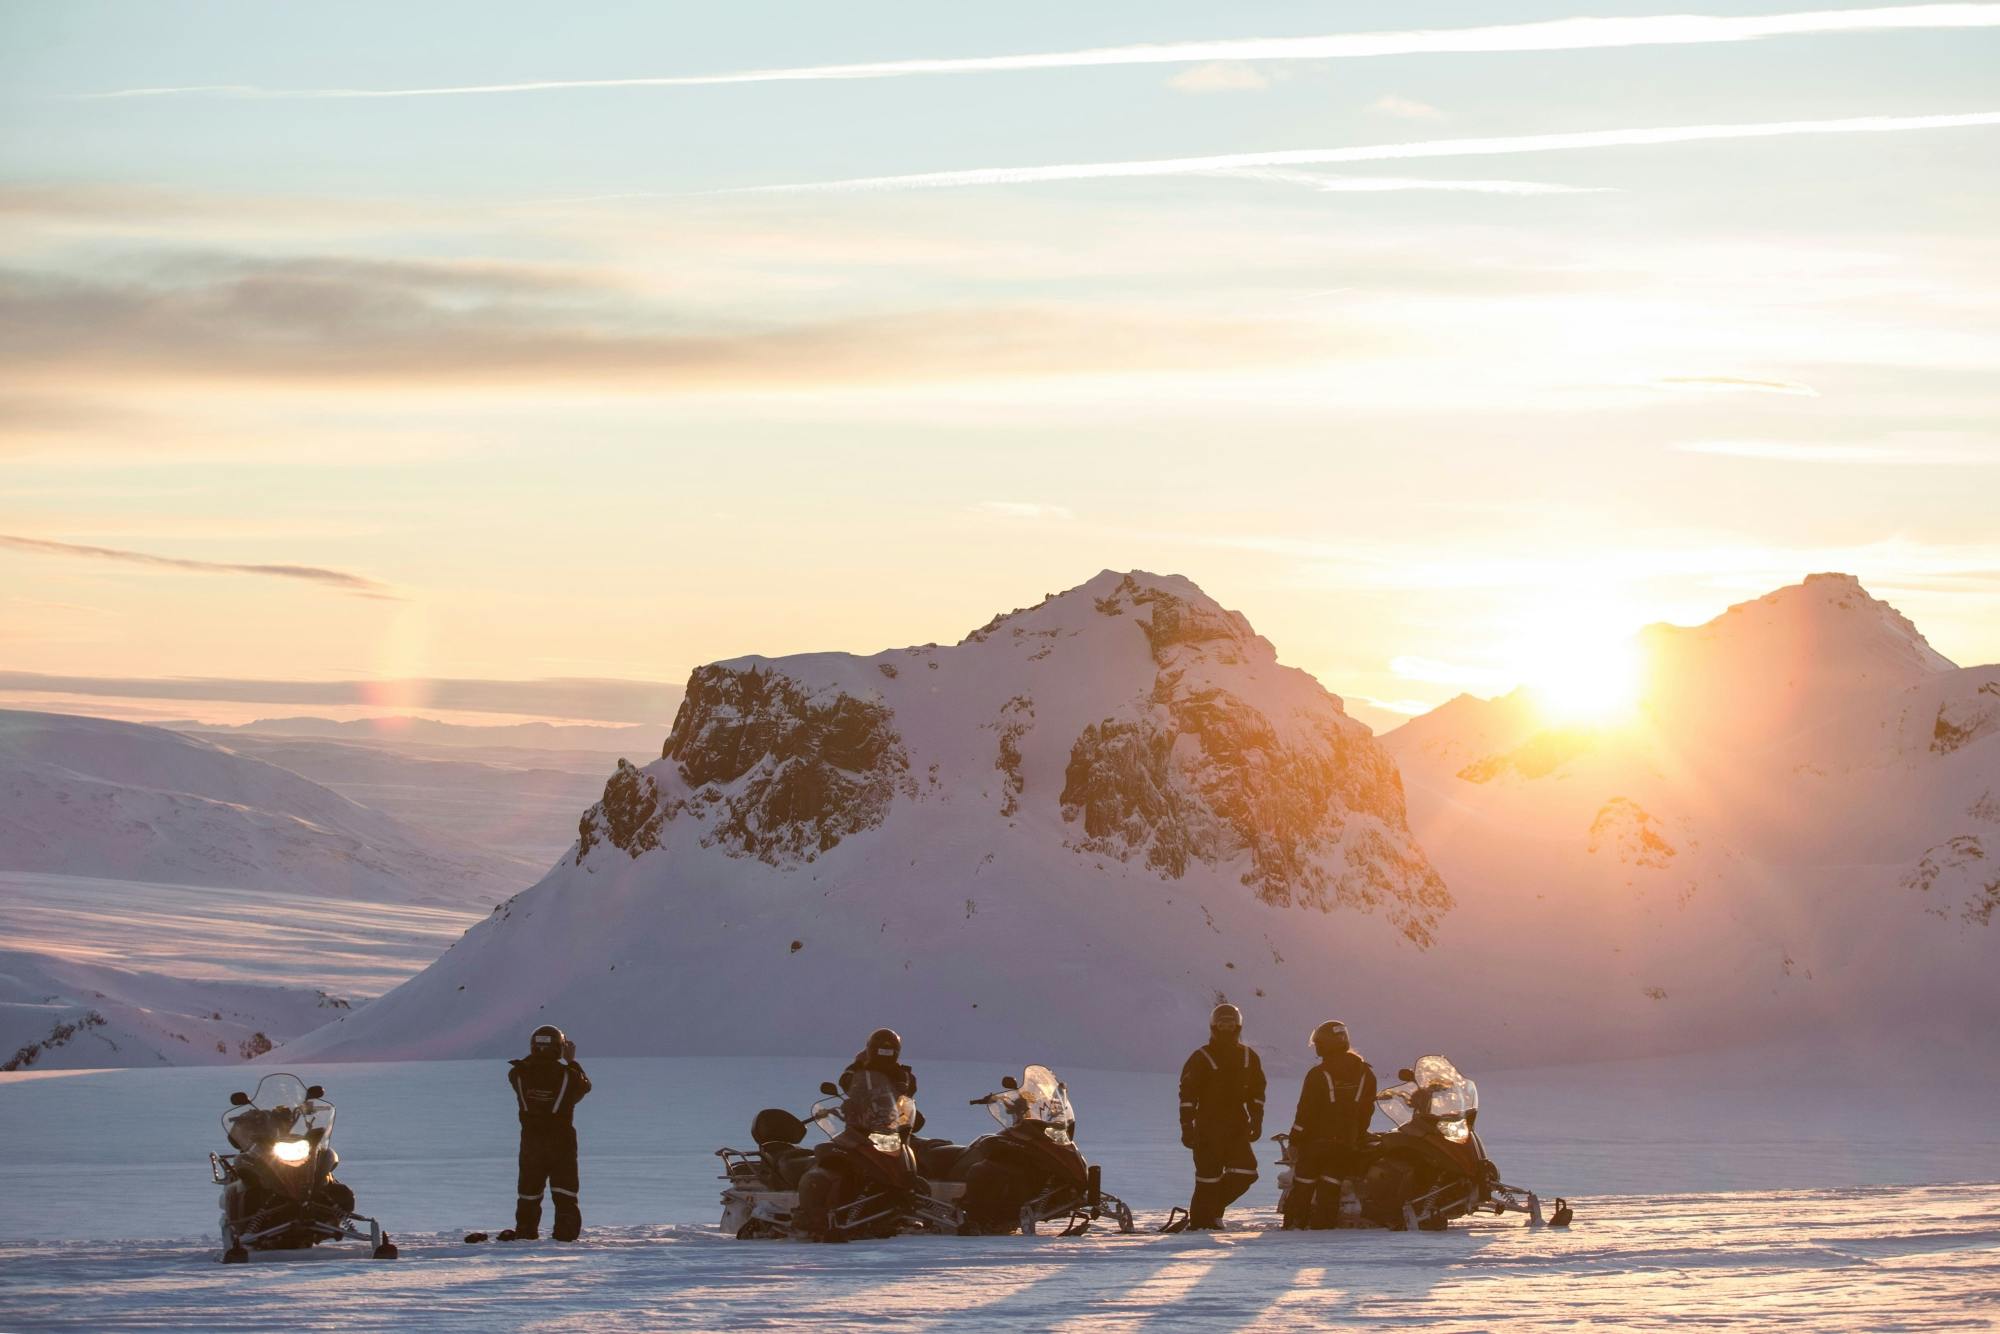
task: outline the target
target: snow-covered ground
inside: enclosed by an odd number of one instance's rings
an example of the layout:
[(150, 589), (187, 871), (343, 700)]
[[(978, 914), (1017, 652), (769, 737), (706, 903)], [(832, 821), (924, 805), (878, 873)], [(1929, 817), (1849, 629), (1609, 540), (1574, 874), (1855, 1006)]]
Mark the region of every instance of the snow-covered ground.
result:
[[(214, 1195), (205, 1164), (227, 1096), (266, 1067), (65, 1073), (0, 1080), (0, 1328), (660, 1329), (768, 1326), (1274, 1328), (1343, 1325), (1455, 1328), (1789, 1324), (1802, 1329), (1990, 1326), (2000, 1311), (2000, 1132), (1986, 1115), (2000, 1084), (1980, 1065), (1961, 1075), (1956, 1052), (1922, 1053), (1875, 1084), (1854, 1079), (1855, 1068), (1893, 1053), (1857, 1045), (1850, 1065), (1828, 1055), (1687, 1057), (1513, 1072), (1481, 1072), (1482, 1133), (1507, 1179), (1579, 1204), (1571, 1233), (1531, 1232), (1509, 1218), (1458, 1226), (1446, 1237), (1353, 1233), (1299, 1237), (1274, 1232), (1272, 1162), (1223, 1237), (904, 1239), (826, 1248), (735, 1241), (716, 1234), (715, 1147), (744, 1141), (748, 1117), (762, 1104), (801, 1105), (840, 1059), (588, 1059), (597, 1090), (579, 1111), (587, 1245), (464, 1246), (462, 1230), (504, 1226), (511, 1210), (514, 1117), (499, 1061), (340, 1065), (298, 1071), (328, 1083), (345, 1178), (405, 1247), (400, 1262), (375, 1264), (350, 1247), (227, 1270), (213, 1263)], [(1086, 1151), (1149, 1225), (1188, 1190), (1171, 1076), (1068, 1069)], [(966, 1138), (987, 1124), (964, 1100), (993, 1088), (1002, 1070), (915, 1056), (933, 1132)]]

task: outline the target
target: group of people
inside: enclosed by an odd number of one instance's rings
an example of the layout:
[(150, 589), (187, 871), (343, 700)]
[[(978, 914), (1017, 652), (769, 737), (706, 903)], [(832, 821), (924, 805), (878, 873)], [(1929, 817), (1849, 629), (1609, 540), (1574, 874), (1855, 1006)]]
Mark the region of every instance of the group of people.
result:
[[(1237, 1006), (1222, 1003), (1210, 1014), (1210, 1039), (1187, 1059), (1180, 1076), (1181, 1140), (1193, 1155), (1194, 1185), (1188, 1209), (1167, 1224), (1171, 1230), (1219, 1229), (1225, 1212), (1258, 1178), (1255, 1143), (1264, 1133), (1266, 1080), (1258, 1054), (1242, 1040), (1243, 1018)], [(1355, 1171), (1377, 1093), (1376, 1077), (1367, 1062), (1352, 1048), (1346, 1025), (1331, 1019), (1315, 1028), (1310, 1042), (1319, 1061), (1304, 1077), (1290, 1136), (1294, 1177), (1284, 1205), (1284, 1228), (1335, 1227), (1339, 1214), (1342, 1182)]]
[[(1221, 1004), (1210, 1015), (1209, 1038), (1184, 1064), (1179, 1081), (1181, 1140), (1193, 1156), (1194, 1186), (1187, 1210), (1176, 1210), (1168, 1230), (1219, 1229), (1225, 1212), (1259, 1177), (1254, 1143), (1264, 1134), (1266, 1079), (1258, 1053), (1242, 1041), (1243, 1015), (1235, 1005)], [(1343, 1181), (1355, 1172), (1378, 1090), (1374, 1071), (1352, 1047), (1346, 1025), (1331, 1019), (1312, 1031), (1311, 1046), (1319, 1059), (1303, 1080), (1290, 1137), (1294, 1178), (1285, 1203), (1283, 1226), (1289, 1229), (1336, 1226)], [(515, 1228), (501, 1234), (503, 1240), (538, 1238), (545, 1188), (554, 1200), (553, 1239), (572, 1242), (581, 1232), (577, 1141), (572, 1112), (592, 1086), (577, 1059), (575, 1045), (553, 1024), (535, 1029), (527, 1057), (509, 1062), (508, 1079), (517, 1099), (521, 1130)], [(858, 1071), (871, 1070), (890, 1077), (897, 1093), (915, 1096), (916, 1076), (902, 1060), (902, 1038), (887, 1028), (876, 1030), (842, 1074), (839, 1087), (847, 1089)], [(801, 1198), (805, 1211), (824, 1203)]]

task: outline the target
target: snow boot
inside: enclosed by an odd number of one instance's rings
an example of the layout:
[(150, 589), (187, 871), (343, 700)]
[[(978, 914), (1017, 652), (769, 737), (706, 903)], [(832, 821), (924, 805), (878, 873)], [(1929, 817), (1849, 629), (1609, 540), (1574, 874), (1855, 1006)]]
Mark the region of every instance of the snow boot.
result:
[(529, 1230), (507, 1229), (500, 1232), (497, 1239), (504, 1242), (513, 1241), (532, 1241), (539, 1240), (539, 1230)]

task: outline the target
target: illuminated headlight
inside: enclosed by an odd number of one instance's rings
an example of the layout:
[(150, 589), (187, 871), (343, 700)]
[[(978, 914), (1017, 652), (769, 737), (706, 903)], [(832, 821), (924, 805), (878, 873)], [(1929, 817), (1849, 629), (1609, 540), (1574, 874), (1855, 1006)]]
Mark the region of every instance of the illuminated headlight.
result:
[(1451, 1118), (1437, 1122), (1439, 1133), (1446, 1139), (1455, 1143), (1462, 1143), (1468, 1141), (1471, 1129), (1463, 1118)]
[(868, 1138), (876, 1150), (885, 1153), (899, 1153), (902, 1147), (902, 1141), (900, 1135), (895, 1133), (871, 1133)]
[(311, 1154), (311, 1145), (304, 1138), (294, 1140), (282, 1140), (274, 1142), (271, 1149), (272, 1155), (280, 1162), (290, 1166), (297, 1166), (305, 1163)]
[(1044, 1126), (1043, 1133), (1052, 1142), (1059, 1145), (1067, 1145), (1071, 1143), (1071, 1137), (1062, 1127), (1052, 1126)]

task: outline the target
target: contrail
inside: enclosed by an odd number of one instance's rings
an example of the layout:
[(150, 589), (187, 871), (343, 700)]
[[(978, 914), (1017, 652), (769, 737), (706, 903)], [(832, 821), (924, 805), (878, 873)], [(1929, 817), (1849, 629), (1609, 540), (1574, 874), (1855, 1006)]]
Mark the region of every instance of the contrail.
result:
[(227, 573), (255, 575), (313, 582), (364, 597), (383, 600), (397, 600), (385, 584), (351, 573), (318, 567), (283, 564), (260, 564), (217, 562), (1, 534), (0, 548), (39, 554), (59, 555), (204, 573)]
[(1182, 158), (974, 169), (751, 187), (735, 193), (785, 193), (896, 190), (1121, 178), (1227, 174), (1248, 170), (1380, 161), (1500, 155), (1813, 135), (1876, 133), (2000, 125), (2000, 112), (1899, 117), (1877, 116), (1829, 120), (1665, 127), (1484, 138), (1468, 138), (1327, 149), (1285, 150)]
[(414, 98), (609, 89), (898, 78), (911, 76), (1230, 61), (1355, 59), (1384, 56), (1578, 50), (1623, 47), (1728, 43), (1792, 36), (1922, 29), (1961, 29), (2000, 26), (2000, 3), (1944, 3), (1745, 16), (1689, 15), (1590, 17), (1454, 29), (1426, 29), (1281, 38), (1226, 39), (1122, 46), (1002, 56), (902, 60), (653, 77), (555, 80), (400, 89), (269, 89), (251, 85), (203, 85), (134, 88), (82, 95), (91, 98), (206, 96), (290, 99)]

